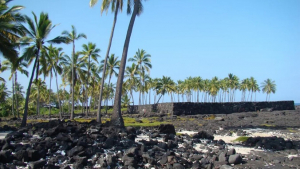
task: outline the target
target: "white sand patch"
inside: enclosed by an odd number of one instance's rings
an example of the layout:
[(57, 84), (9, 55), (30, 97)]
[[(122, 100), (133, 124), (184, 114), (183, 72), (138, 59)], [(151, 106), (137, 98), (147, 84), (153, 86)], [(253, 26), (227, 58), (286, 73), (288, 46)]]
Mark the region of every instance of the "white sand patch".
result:
[(234, 139), (235, 141), (239, 136), (234, 135), (232, 136), (228, 136), (214, 135), (214, 140), (218, 140), (222, 139), (225, 143), (234, 143)]
[(193, 131), (183, 130), (185, 131), (176, 132), (182, 134), (193, 135), (199, 132)]
[(252, 151), (264, 151), (260, 149), (257, 149), (249, 147), (242, 147), (234, 145), (230, 146), (232, 145), (228, 146), (228, 149), (232, 149), (232, 148), (236, 150), (236, 153), (244, 154), (248, 154)]
[(9, 131), (5, 132), (0, 132), (0, 140), (1, 140), (5, 139), (6, 135), (10, 133), (12, 131)]

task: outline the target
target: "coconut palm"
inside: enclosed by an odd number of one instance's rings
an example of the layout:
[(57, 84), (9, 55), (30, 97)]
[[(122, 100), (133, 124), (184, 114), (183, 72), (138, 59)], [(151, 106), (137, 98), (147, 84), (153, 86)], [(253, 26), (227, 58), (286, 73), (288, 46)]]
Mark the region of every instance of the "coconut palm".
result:
[(8, 3), (12, 1), (10, 0), (4, 0), (0, 1), (0, 52), (4, 57), (10, 61), (10, 62), (15, 63), (18, 59), (18, 53), (16, 49), (17, 47), (16, 42), (20, 37), (25, 35), (25, 32), (21, 23), (24, 22), (24, 16), (18, 12), (25, 7), (17, 5), (10, 8), (8, 7)]
[[(82, 45), (83, 49), (83, 51), (81, 52), (84, 56), (84, 57), (88, 59), (88, 74), (87, 74), (88, 76), (86, 80), (86, 88), (89, 88), (88, 83), (89, 85), (90, 77), (91, 61), (91, 59), (98, 63), (98, 62), (97, 58), (101, 56), (98, 54), (101, 50), (98, 48), (96, 48), (96, 44), (95, 44), (91, 42), (87, 43), (89, 44), (84, 44)], [(88, 115), (88, 103), (86, 106), (86, 115)], [(86, 92), (86, 95), (85, 100), (88, 101), (88, 92)]]
[(212, 102), (216, 102), (216, 97), (220, 88), (219, 85), (219, 81), (217, 77), (216, 76), (214, 77), (210, 80), (209, 87), (209, 92), (212, 97)]
[[(121, 100), (123, 81), (127, 57), (130, 39), (134, 24), (136, 16), (138, 16), (142, 13), (143, 9), (143, 7), (141, 1), (143, 0), (130, 0), (128, 1), (127, 10), (129, 12), (131, 12), (131, 4), (134, 4), (134, 9), (132, 13), (132, 14), (128, 28), (122, 54), (122, 57), (120, 65), (120, 69), (118, 78), (117, 83), (115, 97), (113, 114), (112, 115), (111, 122), (110, 120), (111, 125), (116, 126), (124, 127), (124, 123), (123, 119), (121, 115)], [(129, 3), (132, 2), (133, 1), (133, 3)]]
[[(67, 55), (65, 55), (66, 61), (62, 62), (63, 66), (63, 71), (62, 76), (65, 82), (69, 82), (69, 84), (72, 84), (76, 85), (76, 83), (81, 81), (85, 81), (86, 76), (85, 75), (87, 74), (86, 67), (86, 63), (84, 58), (80, 57), (80, 52), (77, 52), (72, 58)], [(76, 90), (71, 87), (70, 88), (70, 93), (75, 94), (75, 91), (79, 91), (77, 90)], [(74, 108), (71, 107), (71, 117), (74, 112)], [(74, 105), (74, 101), (71, 97), (71, 101)], [(78, 89), (82, 86), (78, 84)], [(73, 66), (73, 70), (72, 68)], [(75, 78), (72, 78), (73, 77)], [(74, 118), (74, 115), (73, 116)]]
[(27, 67), (27, 63), (26, 65), (25, 61), (19, 60), (14, 64), (8, 60), (6, 60), (2, 62), (2, 65), (0, 69), (0, 72), (3, 72), (10, 69), (11, 73), (9, 79), (10, 80), (12, 79), (12, 111), (14, 118), (15, 116), (15, 97), (14, 99), (15, 94), (15, 90), (16, 86), (15, 86), (17, 82), (17, 73), (18, 71), (23, 74), (25, 74), (28, 78), (28, 71), (24, 69)]
[(15, 85), (15, 95), (16, 109), (17, 117), (20, 118), (19, 113), (19, 106), (20, 108), (19, 103), (24, 99), (23, 95), (24, 93), (23, 89), (23, 85), (22, 87), (21, 84), (16, 82)]
[(37, 89), (35, 91), (37, 92), (32, 92), (31, 97), (32, 95), (32, 97), (37, 99), (36, 102), (37, 102), (36, 106), (37, 106), (36, 110), (36, 114), (39, 115), (40, 115), (40, 98), (41, 94), (40, 94), (42, 90), (42, 96), (44, 99), (46, 89), (46, 85), (45, 81), (42, 81), (41, 78), (37, 78), (39, 79), (35, 79), (33, 82), (33, 86), (34, 84), (33, 88)]
[(137, 75), (138, 75), (136, 69), (137, 71), (137, 65), (135, 63), (131, 63), (133, 64), (129, 67), (129, 66), (126, 67), (124, 79), (125, 77), (126, 81), (124, 82), (128, 87), (130, 91), (130, 93), (133, 105), (134, 105), (133, 90), (135, 90), (139, 81)]
[[(118, 57), (115, 57), (115, 54), (110, 54), (112, 55), (108, 58), (107, 67), (107, 72), (105, 76), (108, 76), (109, 78), (108, 84), (110, 84), (111, 79), (112, 75), (115, 75), (117, 78), (118, 74), (117, 70), (119, 70), (120, 60), (118, 60)], [(105, 61), (106, 60), (102, 60), (101, 63), (103, 64)], [(106, 99), (107, 105), (108, 103), (108, 99), (107, 97)], [(108, 95), (106, 96), (108, 97)], [(106, 110), (107, 112), (107, 109)]]
[(0, 101), (1, 103), (5, 103), (6, 98), (9, 96), (10, 92), (6, 86), (6, 83), (1, 83), (0, 86)]
[[(28, 25), (28, 29), (26, 29), (26, 33), (28, 34), (20, 39), (20, 44), (23, 45), (30, 45), (29, 47), (25, 48), (25, 51), (20, 59), (24, 59), (28, 61), (35, 59), (33, 67), (32, 72), (27, 90), (25, 104), (24, 109), (24, 113), (22, 122), (21, 126), (23, 127), (26, 126), (27, 117), (28, 109), (28, 104), (31, 86), (33, 79), (35, 70), (39, 70), (39, 66), (38, 63), (40, 55), (40, 51), (44, 48), (45, 48), (45, 42), (54, 42), (58, 43), (61, 41), (58, 39), (55, 41), (46, 41), (47, 38), (51, 31), (56, 25), (53, 26), (51, 21), (49, 18), (47, 13), (41, 13), (40, 16), (39, 21), (36, 15), (32, 11), (32, 13), (34, 17), (34, 21), (30, 18), (27, 16), (25, 16), (25, 19)], [(38, 77), (38, 72), (37, 75)]]
[[(102, 77), (104, 77), (106, 73), (107, 59), (108, 59), (112, 41), (113, 36), (114, 32), (115, 25), (117, 20), (117, 16), (119, 11), (122, 11), (123, 5), (123, 0), (104, 0), (102, 1), (101, 10), (101, 14), (105, 11), (106, 11), (106, 13), (111, 5), (111, 9), (113, 13), (114, 11), (114, 19), (112, 28), (109, 41), (107, 50), (104, 61), (104, 68)], [(97, 118), (97, 122), (101, 123), (101, 105), (103, 89), (103, 85), (100, 86), (100, 91), (98, 107)], [(90, 0), (90, 5), (91, 7), (95, 5), (98, 1), (99, 0)], [(102, 84), (104, 84), (104, 78), (102, 78), (101, 83)], [(131, 11), (126, 11), (129, 12)]]
[[(62, 52), (62, 48), (56, 48), (51, 45), (46, 49), (42, 50), (41, 65), (42, 66), (41, 71), (43, 72), (44, 76), (49, 76), (50, 78), (50, 91), (51, 89), (51, 85), (53, 74), (55, 75), (56, 79), (56, 83), (57, 91), (59, 90), (58, 87), (57, 76), (61, 74), (62, 72), (62, 63), (66, 61), (64, 54), (64, 52)], [(62, 119), (62, 112), (61, 105), (59, 97), (57, 97), (60, 113), (60, 119)], [(50, 92), (49, 99), (49, 117), (51, 113), (51, 106), (50, 104), (51, 94)]]
[(146, 53), (146, 51), (142, 49), (138, 49), (138, 50), (135, 55), (131, 58), (128, 59), (129, 62), (133, 62), (137, 65), (140, 76), (141, 83), (141, 89), (139, 93), (139, 103), (141, 106), (141, 95), (142, 91), (141, 91), (143, 87), (144, 83), (144, 81), (142, 77), (143, 76), (145, 75), (145, 71), (148, 71), (146, 72), (150, 73), (150, 69), (152, 68), (151, 61), (150, 56), (151, 58), (151, 55)]
[(235, 90), (239, 88), (239, 79), (235, 74), (234, 76), (231, 72), (229, 75), (228, 73), (228, 84), (230, 89), (229, 93), (230, 101), (233, 102), (234, 100)]
[(271, 93), (275, 93), (276, 91), (276, 86), (275, 81), (272, 80), (268, 78), (269, 79), (267, 79), (263, 82), (261, 87), (263, 92), (263, 93), (267, 93), (266, 100), (266, 101), (270, 101), (270, 95)]
[(253, 78), (255, 77), (250, 77), (249, 82), (249, 86), (251, 93), (251, 100), (252, 102), (252, 98), (253, 92), (259, 91), (260, 90), (258, 86), (257, 81)]
[[(58, 37), (57, 40), (61, 40), (65, 43), (68, 44), (72, 43), (72, 57), (71, 61), (73, 61), (75, 56), (75, 41), (80, 39), (83, 38), (87, 38), (85, 34), (81, 33), (77, 34), (76, 28), (72, 25), (72, 29), (71, 32), (66, 31), (66, 30), (62, 32), (62, 36)], [(71, 81), (72, 87), (72, 103), (70, 119), (73, 120), (74, 118), (74, 81)], [(72, 79), (76, 78), (75, 77), (74, 69), (72, 69)]]
[(164, 94), (169, 93), (175, 91), (174, 86), (175, 83), (174, 82), (170, 77), (163, 76), (160, 80), (159, 78), (156, 88), (157, 94), (161, 94), (161, 95), (156, 104), (160, 102), (159, 101)]
[(242, 95), (241, 99), (242, 103), (244, 101), (246, 101), (246, 91), (249, 87), (249, 78), (245, 78), (247, 79), (243, 79), (240, 85), (240, 88), (238, 88), (242, 91)]

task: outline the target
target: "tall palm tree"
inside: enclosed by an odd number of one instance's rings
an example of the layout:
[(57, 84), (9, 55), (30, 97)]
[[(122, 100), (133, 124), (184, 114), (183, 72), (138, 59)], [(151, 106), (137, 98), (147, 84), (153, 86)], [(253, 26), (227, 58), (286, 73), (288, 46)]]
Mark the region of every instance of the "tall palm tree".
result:
[[(42, 52), (43, 57), (44, 56), (42, 60), (43, 60), (41, 64), (42, 66), (41, 70), (42, 70), (45, 76), (49, 76), (50, 78), (50, 91), (51, 89), (51, 83), (53, 75), (54, 74), (56, 78), (56, 83), (57, 91), (59, 91), (58, 86), (57, 77), (59, 73), (59, 76), (62, 72), (63, 66), (62, 68), (62, 63), (66, 61), (65, 56), (63, 51), (62, 53), (62, 48), (57, 48), (50, 45), (46, 50), (45, 48)], [(60, 119), (62, 119), (62, 114), (61, 103), (59, 97), (57, 97), (60, 113)], [(51, 105), (50, 103), (51, 93), (49, 93), (49, 117), (51, 113)]]
[(163, 76), (160, 80), (159, 78), (156, 88), (157, 94), (161, 94), (161, 95), (156, 104), (160, 103), (159, 102), (159, 101), (164, 94), (169, 93), (173, 91), (175, 91), (174, 86), (175, 83), (174, 82), (170, 77)]
[(142, 87), (144, 84), (144, 82), (142, 76), (145, 75), (145, 69), (149, 74), (152, 67), (151, 62), (150, 56), (151, 58), (151, 55), (146, 53), (146, 51), (142, 49), (138, 49), (138, 50), (135, 55), (131, 58), (128, 59), (129, 62), (133, 62), (137, 65), (140, 76), (141, 83), (141, 89), (139, 93), (139, 103), (141, 106), (141, 93)]
[[(133, 28), (136, 16), (138, 16), (142, 13), (143, 9), (143, 7), (141, 1), (143, 0), (131, 0), (130, 2), (134, 1), (134, 7), (128, 28), (122, 54), (122, 57), (120, 65), (120, 69), (118, 78), (117, 83), (115, 97), (113, 114), (112, 115), (111, 122), (110, 120), (111, 125), (115, 126), (124, 127), (124, 123), (123, 119), (121, 115), (121, 101), (122, 89), (123, 81), (125, 70), (126, 63), (128, 51), (130, 40), (131, 35)], [(127, 11), (130, 12), (131, 12), (131, 6), (129, 6), (133, 3), (128, 3), (127, 7)]]
[[(111, 5), (111, 9), (114, 13), (114, 19), (112, 28), (109, 41), (107, 50), (104, 61), (104, 67), (102, 77), (101, 84), (104, 84), (104, 77), (106, 73), (107, 59), (108, 59), (112, 41), (114, 32), (115, 26), (117, 19), (118, 11), (122, 11), (123, 5), (123, 0), (104, 0), (102, 1), (101, 10), (101, 14), (105, 11), (106, 11), (106, 13)], [(97, 118), (97, 122), (101, 123), (101, 106), (103, 89), (103, 85), (101, 85), (100, 88), (99, 101), (98, 105)], [(91, 7), (95, 5), (98, 1), (99, 0), (90, 0), (90, 5)], [(128, 10), (127, 12), (129, 12)]]
[[(268, 78), (269, 79), (267, 79), (263, 82), (261, 87), (263, 92), (263, 93), (267, 93), (266, 100), (266, 101), (270, 101), (270, 95), (271, 93), (275, 93), (276, 91), (276, 86), (275, 81), (272, 80)], [(269, 99), (268, 97), (269, 95)]]
[[(98, 62), (97, 58), (101, 56), (98, 54), (101, 50), (98, 48), (96, 48), (96, 44), (95, 44), (91, 42), (87, 43), (89, 44), (84, 44), (82, 45), (83, 49), (83, 51), (81, 52), (84, 56), (84, 57), (88, 59), (88, 74), (87, 74), (88, 76), (86, 80), (86, 87), (88, 90), (88, 84), (90, 80), (91, 59), (98, 63)], [(86, 106), (86, 117), (88, 114), (88, 103)], [(86, 92), (86, 95), (85, 100), (88, 101), (88, 92)]]
[(130, 93), (133, 105), (134, 105), (133, 90), (135, 90), (136, 87), (138, 82), (139, 82), (137, 75), (138, 75), (136, 69), (137, 71), (137, 65), (135, 63), (131, 63), (133, 64), (129, 67), (129, 66), (126, 67), (125, 74), (124, 78), (126, 78), (125, 84), (126, 83), (130, 91)]
[[(36, 88), (37, 94), (36, 92), (35, 97), (37, 100), (37, 107), (36, 111), (37, 115), (40, 115), (40, 94), (41, 90), (44, 91), (46, 90), (46, 85), (45, 81), (42, 81), (41, 78), (37, 78), (39, 79), (35, 79), (33, 82), (33, 83)], [(42, 96), (46, 96), (44, 95), (42, 94)]]
[[(110, 84), (111, 79), (112, 75), (115, 75), (117, 78), (118, 74), (117, 70), (119, 70), (120, 60), (118, 60), (118, 57), (115, 57), (115, 54), (110, 54), (112, 55), (108, 58), (107, 67), (107, 74), (104, 76), (108, 76), (109, 78), (108, 84)], [(107, 105), (108, 103), (108, 94), (106, 99)], [(101, 63), (103, 64), (105, 61), (106, 60), (102, 60)], [(107, 113), (107, 108), (106, 111)]]
[[(85, 34), (81, 33), (77, 34), (77, 32), (74, 26), (72, 24), (72, 28), (71, 32), (66, 31), (66, 30), (62, 32), (62, 36), (56, 39), (61, 39), (65, 42), (64, 43), (68, 44), (72, 43), (72, 59), (73, 57), (72, 61), (74, 60), (75, 54), (75, 41), (80, 39), (81, 38), (87, 38)], [(71, 81), (72, 87), (72, 103), (70, 119), (73, 120), (74, 118), (74, 81)], [(75, 78), (74, 69), (72, 69), (72, 79), (74, 79)], [(74, 66), (74, 63), (73, 64)]]
[(51, 21), (49, 18), (47, 13), (41, 13), (40, 16), (39, 21), (36, 15), (32, 11), (32, 13), (34, 17), (34, 21), (30, 18), (27, 16), (25, 16), (25, 19), (28, 25), (28, 29), (26, 29), (27, 36), (22, 37), (20, 40), (20, 44), (23, 45), (30, 45), (30, 46), (26, 48), (21, 58), (26, 60), (30, 60), (35, 59), (33, 67), (32, 72), (27, 90), (25, 104), (24, 109), (24, 113), (22, 122), (21, 126), (23, 127), (26, 126), (27, 117), (28, 109), (28, 104), (31, 86), (36, 69), (39, 70), (39, 68), (38, 63), (40, 55), (40, 51), (46, 46), (44, 46), (45, 42), (59, 42), (59, 40), (53, 41), (46, 41), (47, 38), (51, 31), (56, 25), (53, 26)]
[(246, 101), (246, 91), (249, 87), (249, 78), (245, 78), (247, 79), (243, 79), (240, 85), (240, 89), (242, 92), (241, 102), (242, 101)]
[(1, 72), (5, 71), (9, 69), (11, 70), (11, 73), (9, 79), (10, 81), (12, 78), (12, 102), (12, 111), (14, 118), (15, 116), (15, 97), (14, 99), (15, 94), (15, 90), (17, 82), (17, 73), (18, 71), (23, 74), (25, 74), (28, 78), (28, 71), (24, 69), (28, 66), (27, 65), (24, 61), (20, 60), (19, 60), (14, 64), (8, 60), (6, 60), (2, 62), (2, 67), (1, 65), (0, 72)]
[(17, 61), (18, 57), (18, 53), (16, 49), (17, 47), (16, 42), (20, 37), (25, 35), (25, 32), (21, 23), (24, 22), (24, 16), (18, 12), (25, 7), (17, 5), (10, 8), (8, 7), (8, 3), (12, 1), (10, 0), (5, 0), (0, 2), (0, 51), (6, 59), (7, 59), (11, 62), (14, 63)]

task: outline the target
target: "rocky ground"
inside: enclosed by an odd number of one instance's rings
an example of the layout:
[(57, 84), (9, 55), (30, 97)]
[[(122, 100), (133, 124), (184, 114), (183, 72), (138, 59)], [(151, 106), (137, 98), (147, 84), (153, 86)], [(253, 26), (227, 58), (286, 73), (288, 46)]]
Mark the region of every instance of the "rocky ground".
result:
[[(165, 124), (158, 127), (129, 127), (122, 129), (101, 125), (93, 121), (86, 123), (81, 123), (74, 121), (65, 121), (53, 120), (49, 122), (30, 124), (26, 127), (18, 129), (7, 127), (1, 127), (0, 131), (13, 131), (0, 140), (0, 168), (119, 168), (172, 168), (176, 169), (187, 168), (205, 168), (209, 169), (216, 168), (224, 169), (235, 168), (300, 168), (300, 109), (292, 111), (256, 112), (233, 113), (235, 114), (203, 115), (179, 117), (168, 115), (159, 115), (157, 121), (168, 121), (173, 124)], [(233, 140), (241, 137), (247, 138), (245, 142)], [(140, 115), (131, 115), (138, 119), (143, 117)], [(143, 116), (154, 116), (153, 112)]]

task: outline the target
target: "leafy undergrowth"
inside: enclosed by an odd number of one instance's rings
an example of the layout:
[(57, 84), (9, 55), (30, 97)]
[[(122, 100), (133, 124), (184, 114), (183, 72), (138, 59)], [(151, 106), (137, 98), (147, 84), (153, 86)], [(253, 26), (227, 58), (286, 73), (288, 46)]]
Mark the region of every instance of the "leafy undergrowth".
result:
[(232, 141), (237, 142), (245, 142), (250, 138), (246, 136), (242, 136), (240, 137), (239, 137)]

